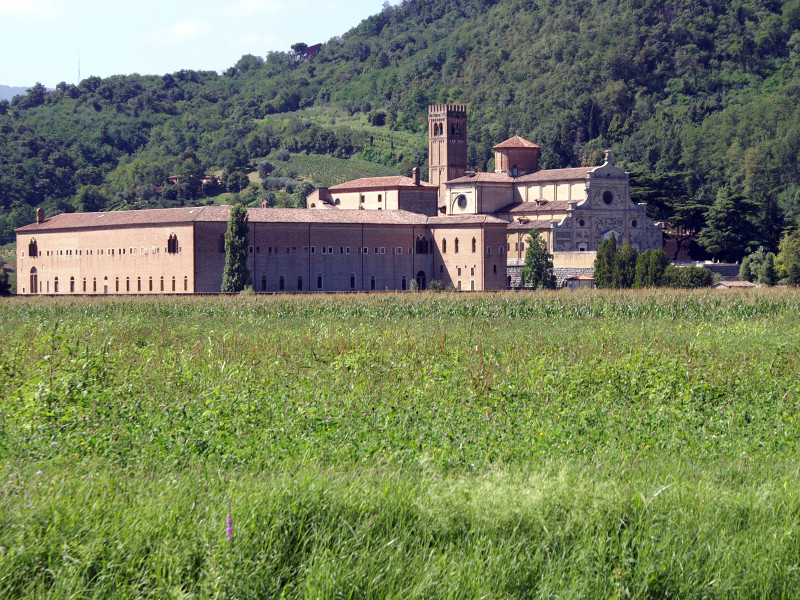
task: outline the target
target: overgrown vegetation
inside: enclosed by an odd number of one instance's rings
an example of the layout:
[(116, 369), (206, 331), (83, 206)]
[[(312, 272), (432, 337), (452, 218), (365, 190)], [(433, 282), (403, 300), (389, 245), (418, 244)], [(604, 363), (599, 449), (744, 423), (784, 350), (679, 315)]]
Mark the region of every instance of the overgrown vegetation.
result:
[[(75, 85), (61, 84), (50, 94), (40, 85), (0, 108), (0, 238), (34, 218), (33, 208), (44, 205), (48, 212), (141, 206), (170, 206), (208, 200), (223, 190), (235, 194), (244, 174), (254, 173), (259, 162), (276, 150), (312, 157), (358, 158), (402, 173), (426, 164), (425, 128), (427, 104), (446, 101), (467, 103), (470, 111), (468, 167), (491, 171), (492, 145), (517, 133), (542, 145), (542, 166), (549, 168), (593, 163), (603, 148), (612, 147), (621, 165), (635, 173), (635, 200), (648, 202), (652, 218), (668, 221), (667, 231), (683, 243), (700, 234), (694, 254), (737, 261), (761, 246), (775, 253), (783, 236), (796, 229), (800, 206), (800, 105), (796, 101), (800, 63), (800, 5), (799, 0), (667, 2), (622, 0), (581, 2), (530, 0), (459, 1), (408, 0), (384, 9), (344, 35), (328, 41), (314, 60), (294, 51), (245, 56), (224, 73), (185, 70), (161, 76), (91, 77)], [(323, 185), (339, 178), (326, 172), (333, 163), (325, 159), (299, 170), (292, 179)], [(248, 203), (264, 200), (257, 193)]]
[[(556, 593), (572, 597), (790, 597), (798, 587), (800, 543), (793, 533), (800, 502), (797, 491), (800, 415), (800, 302), (792, 292), (659, 292), (526, 292), (478, 295), (409, 293), (353, 296), (113, 299), (5, 299), (0, 302), (0, 594), (3, 598), (152, 596), (243, 597), (549, 597)], [(230, 499), (234, 541), (227, 541), (226, 518)]]

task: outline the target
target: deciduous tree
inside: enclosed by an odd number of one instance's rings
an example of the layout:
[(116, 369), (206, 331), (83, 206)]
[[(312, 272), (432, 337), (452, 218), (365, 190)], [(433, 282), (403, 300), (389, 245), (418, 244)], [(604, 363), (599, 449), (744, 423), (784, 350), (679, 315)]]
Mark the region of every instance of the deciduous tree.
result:
[(536, 230), (532, 230), (526, 241), (527, 246), (525, 258), (525, 264), (520, 273), (522, 278), (523, 286), (530, 286), (536, 289), (555, 289), (556, 285), (556, 280), (553, 270), (553, 256), (547, 250), (546, 243)]

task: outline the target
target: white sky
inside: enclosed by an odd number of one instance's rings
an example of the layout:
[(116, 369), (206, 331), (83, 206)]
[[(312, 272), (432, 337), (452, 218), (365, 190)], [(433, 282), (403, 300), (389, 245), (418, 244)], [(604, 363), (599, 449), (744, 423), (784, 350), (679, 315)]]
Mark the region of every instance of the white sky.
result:
[(116, 74), (162, 74), (184, 69), (224, 71), (246, 53), (263, 57), (271, 50), (288, 51), (293, 43), (304, 42), (310, 45), (341, 35), (367, 17), (381, 11), (384, 0), (0, 0), (0, 84), (27, 87), (39, 82), (50, 88), (62, 81), (77, 84), (79, 59), (81, 80), (92, 75), (105, 77)]

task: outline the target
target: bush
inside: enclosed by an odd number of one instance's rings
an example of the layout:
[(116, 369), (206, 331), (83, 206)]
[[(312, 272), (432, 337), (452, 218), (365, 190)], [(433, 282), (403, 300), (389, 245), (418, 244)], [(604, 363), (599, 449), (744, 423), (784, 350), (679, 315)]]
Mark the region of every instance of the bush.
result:
[(711, 286), (713, 280), (713, 276), (712, 272), (701, 267), (677, 267), (670, 265), (664, 270), (663, 284), (667, 287), (691, 289)]

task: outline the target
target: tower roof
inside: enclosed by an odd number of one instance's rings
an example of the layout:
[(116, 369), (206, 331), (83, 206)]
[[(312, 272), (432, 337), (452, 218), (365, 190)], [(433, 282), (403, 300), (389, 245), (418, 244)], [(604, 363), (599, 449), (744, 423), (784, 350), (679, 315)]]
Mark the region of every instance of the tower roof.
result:
[(493, 150), (506, 149), (515, 149), (524, 148), (537, 149), (541, 147), (519, 136), (515, 136), (493, 147)]

